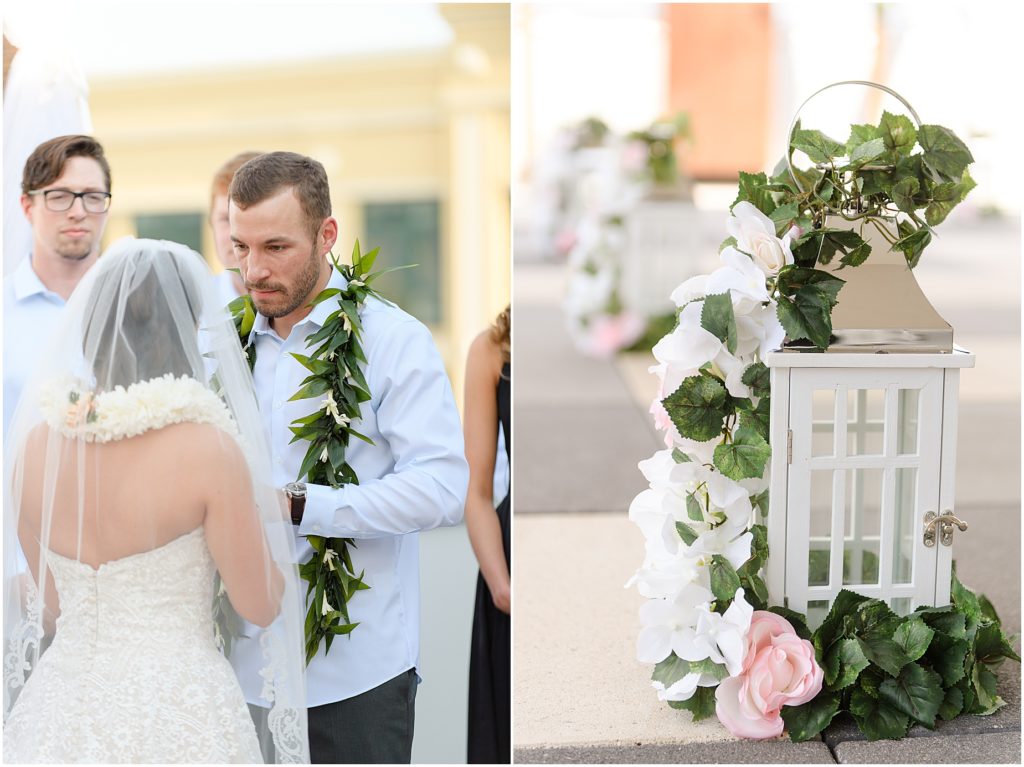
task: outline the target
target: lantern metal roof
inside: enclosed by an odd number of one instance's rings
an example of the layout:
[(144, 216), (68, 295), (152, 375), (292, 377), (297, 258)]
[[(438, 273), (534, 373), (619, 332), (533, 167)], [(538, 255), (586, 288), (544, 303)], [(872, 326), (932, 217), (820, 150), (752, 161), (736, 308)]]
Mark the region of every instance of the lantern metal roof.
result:
[[(925, 296), (901, 252), (892, 252), (888, 243), (871, 225), (856, 229), (871, 246), (870, 256), (861, 266), (841, 268), (838, 254), (830, 264), (821, 268), (846, 281), (838, 295), (838, 302), (832, 313), (832, 340), (826, 353), (864, 352), (869, 353), (953, 353), (953, 327), (938, 314)], [(785, 352), (809, 352), (818, 350), (805, 341), (793, 343), (788, 340), (782, 345)], [(826, 226), (851, 228), (851, 224), (842, 220), (829, 219)]]

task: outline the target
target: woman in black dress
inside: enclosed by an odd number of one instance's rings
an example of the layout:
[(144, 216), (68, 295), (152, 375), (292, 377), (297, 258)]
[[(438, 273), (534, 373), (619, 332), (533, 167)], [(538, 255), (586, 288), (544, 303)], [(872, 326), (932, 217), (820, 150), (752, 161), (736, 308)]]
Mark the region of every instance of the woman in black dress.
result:
[[(510, 461), (511, 448), (510, 399), (510, 308), (506, 307), (493, 326), (475, 339), (469, 350), (466, 374), (464, 431), (470, 478), (465, 511), (465, 519), (472, 546), (480, 567), (477, 588), (471, 647), (467, 761), (471, 763), (510, 763), (510, 618), (511, 602), (509, 530), (511, 499), (510, 491), (495, 509), (493, 503), (493, 478), (497, 459)], [(499, 422), (504, 435), (505, 456), (497, 456)]]

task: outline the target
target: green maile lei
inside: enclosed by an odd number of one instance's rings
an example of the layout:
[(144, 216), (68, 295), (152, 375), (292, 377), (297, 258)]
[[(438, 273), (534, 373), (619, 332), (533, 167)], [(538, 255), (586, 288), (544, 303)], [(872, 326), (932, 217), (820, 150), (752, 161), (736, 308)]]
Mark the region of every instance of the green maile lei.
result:
[[(371, 399), (371, 393), (362, 371), (366, 358), (363, 350), (360, 311), (369, 295), (385, 301), (370, 285), (380, 276), (396, 269), (371, 272), (379, 247), (363, 255), (356, 240), (350, 265), (341, 263), (331, 254), (332, 265), (346, 280), (346, 288), (326, 288), (311, 301), (310, 308), (332, 299), (338, 307), (328, 316), (319, 330), (306, 339), (307, 355), (292, 353), (293, 357), (310, 372), (290, 401), (319, 397), (323, 401), (316, 411), (291, 423), (292, 443), (304, 439), (309, 445), (297, 476), (298, 481), (335, 488), (358, 483), (357, 474), (347, 460), (347, 449), (353, 437), (374, 445), (372, 440), (354, 429), (351, 424), (358, 419), (361, 404)], [(327, 653), (336, 635), (349, 635), (359, 625), (350, 621), (348, 604), (356, 592), (370, 588), (363, 580), (364, 572), (355, 573), (350, 551), (357, 546), (353, 539), (308, 535), (307, 539), (313, 550), (312, 558), (299, 567), (300, 576), (308, 584), (306, 597), (310, 600), (305, 621), (305, 648), (307, 665), (317, 653), (322, 641)], [(232, 301), (229, 308), (251, 371), (255, 367), (256, 347), (249, 339), (257, 314), (250, 295)]]
[[(754, 610), (768, 610), (788, 619), (800, 637), (811, 641), (825, 678), (821, 693), (805, 705), (782, 708), (781, 715), (793, 742), (813, 739), (841, 712), (849, 713), (869, 740), (902, 738), (915, 723), (933, 730), (938, 719), (949, 720), (961, 714), (989, 715), (1005, 704), (997, 693), (996, 669), (1007, 659), (1021, 660), (989, 599), (966, 588), (953, 572), (950, 606), (919, 608), (908, 616), (898, 616), (883, 602), (842, 589), (821, 626), (811, 633), (804, 615), (769, 603), (761, 571), (768, 559), (767, 526), (754, 523), (750, 558), (736, 570), (724, 556), (714, 555), (709, 567), (715, 610), (724, 614), (740, 587)], [(781, 162), (774, 175), (740, 173), (739, 194), (733, 204), (747, 200), (773, 221), (780, 239), (794, 225), (801, 229), (791, 248), (795, 259), (766, 284), (788, 338), (826, 349), (830, 342), (832, 312), (844, 280), (815, 267), (841, 255), (840, 268), (855, 267), (865, 262), (872, 249), (859, 232), (825, 226), (831, 216), (877, 228), (893, 250), (902, 252), (910, 269), (916, 267), (933, 231), (975, 185), (966, 167), (974, 160), (966, 146), (949, 129), (928, 124), (916, 128), (908, 118), (885, 113), (878, 125), (854, 125), (845, 145), (796, 123), (788, 152), (801, 150), (817, 165), (804, 171)], [(702, 442), (718, 438), (711, 468), (736, 481), (762, 477), (771, 453), (769, 442), (770, 394), (769, 370), (757, 360), (746, 368), (741, 379), (751, 390), (750, 398), (733, 397), (709, 362), (661, 402), (682, 437)], [(705, 296), (700, 323), (734, 354), (739, 336), (729, 294)], [(652, 679), (669, 687), (689, 673), (700, 672), (722, 680), (728, 675), (725, 667), (710, 660), (687, 662), (672, 653), (655, 667)], [(699, 687), (689, 700), (668, 702), (674, 708), (689, 710), (696, 721), (715, 715), (715, 687)], [(699, 486), (686, 496), (688, 516), (695, 520), (712, 519), (707, 491)], [(750, 498), (763, 523), (768, 511), (768, 491)], [(697, 538), (696, 530), (678, 521), (676, 531), (687, 546)], [(677, 464), (692, 460), (677, 448), (672, 454)], [(737, 245), (731, 237), (721, 247)]]

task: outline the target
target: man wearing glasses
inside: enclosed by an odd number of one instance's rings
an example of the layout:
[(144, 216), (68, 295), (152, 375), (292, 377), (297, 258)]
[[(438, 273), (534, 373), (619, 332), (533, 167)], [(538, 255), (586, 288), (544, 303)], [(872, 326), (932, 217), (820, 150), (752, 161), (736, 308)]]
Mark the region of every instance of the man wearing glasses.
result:
[(44, 353), (67, 300), (81, 278), (97, 260), (110, 202), (110, 169), (101, 145), (88, 135), (70, 135), (56, 138), (39, 145), (27, 159), (23, 172), (21, 205), (32, 229), (33, 246), (14, 272), (4, 280), (4, 434), (5, 438), (21, 392), (40, 354)]

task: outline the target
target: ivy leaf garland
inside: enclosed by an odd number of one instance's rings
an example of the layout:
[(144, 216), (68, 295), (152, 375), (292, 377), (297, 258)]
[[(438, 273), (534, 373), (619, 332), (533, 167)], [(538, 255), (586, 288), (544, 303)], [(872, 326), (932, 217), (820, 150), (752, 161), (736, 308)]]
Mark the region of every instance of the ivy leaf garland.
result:
[[(362, 327), (359, 312), (368, 296), (382, 297), (370, 286), (380, 276), (396, 269), (371, 272), (379, 247), (363, 255), (356, 240), (350, 265), (340, 263), (332, 256), (333, 268), (339, 271), (348, 284), (343, 288), (327, 288), (313, 299), (310, 307), (328, 300), (336, 301), (338, 308), (328, 316), (320, 329), (305, 340), (309, 355), (291, 355), (310, 372), (290, 401), (321, 397), (321, 404), (315, 412), (291, 422), (292, 442), (305, 439), (309, 444), (296, 479), (336, 488), (350, 483), (358, 484), (357, 474), (347, 460), (347, 449), (353, 437), (372, 444), (372, 440), (351, 427), (358, 418), (361, 404), (370, 400), (371, 395), (362, 370), (366, 360), (362, 347)], [(355, 573), (350, 550), (356, 547), (354, 539), (305, 536), (313, 549), (313, 557), (299, 567), (300, 576), (306, 581), (309, 604), (305, 621), (306, 659), (307, 665), (316, 654), (322, 642), (327, 653), (336, 636), (350, 634), (358, 625), (349, 618), (348, 604), (356, 592), (370, 588), (363, 580), (364, 572)], [(229, 307), (251, 370), (255, 364), (255, 346), (249, 339), (256, 315), (251, 297), (246, 295), (232, 302)]]
[[(797, 122), (790, 138), (789, 159), (799, 150), (815, 165), (807, 170), (781, 162), (772, 175), (740, 173), (738, 195), (733, 204), (747, 200), (773, 221), (780, 237), (795, 226), (798, 232), (791, 245), (796, 267), (834, 280), (832, 285), (783, 278), (782, 273), (774, 286), (778, 317), (791, 341), (804, 340), (822, 350), (830, 344), (831, 314), (843, 281), (815, 267), (829, 265), (838, 254), (841, 269), (864, 264), (872, 250), (863, 235), (865, 226), (873, 226), (893, 250), (901, 252), (910, 268), (915, 268), (932, 237), (931, 228), (941, 223), (975, 186), (967, 168), (975, 160), (966, 145), (949, 129), (936, 125), (922, 125), (918, 130), (908, 117), (885, 112), (877, 125), (853, 125), (845, 144), (818, 131), (805, 129)], [(829, 217), (860, 223), (856, 231), (825, 226)]]

